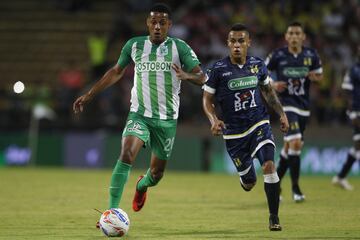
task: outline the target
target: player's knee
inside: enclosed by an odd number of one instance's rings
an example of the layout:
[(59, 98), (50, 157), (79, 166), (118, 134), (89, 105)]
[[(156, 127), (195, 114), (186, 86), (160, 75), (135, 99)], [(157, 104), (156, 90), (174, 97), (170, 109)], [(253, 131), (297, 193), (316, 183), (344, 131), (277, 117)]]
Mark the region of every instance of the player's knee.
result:
[(289, 151), (293, 150), (294, 151), (301, 151), (303, 144), (302, 140), (300, 139), (295, 139), (290, 142), (288, 152), (289, 154)]
[(275, 172), (275, 165), (273, 161), (269, 160), (265, 162), (262, 167), (264, 175), (265, 174), (270, 174)]
[(126, 163), (131, 164), (135, 158), (136, 157), (134, 152), (130, 149), (129, 148), (125, 148), (121, 150), (120, 158), (121, 160)]

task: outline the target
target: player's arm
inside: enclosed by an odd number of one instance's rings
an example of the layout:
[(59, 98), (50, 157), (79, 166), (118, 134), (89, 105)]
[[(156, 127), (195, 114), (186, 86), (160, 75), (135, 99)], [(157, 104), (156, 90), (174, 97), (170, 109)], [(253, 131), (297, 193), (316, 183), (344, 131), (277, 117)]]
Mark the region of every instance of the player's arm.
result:
[(100, 92), (112, 85), (121, 79), (124, 73), (126, 68), (122, 68), (117, 63), (116, 65), (107, 71), (103, 76), (88, 92), (76, 99), (76, 100), (73, 105), (73, 111), (76, 113), (82, 112), (85, 104), (86, 104), (96, 95)]
[(264, 98), (268, 104), (268, 105), (272, 107), (276, 113), (280, 116), (280, 130), (283, 132), (287, 132), (289, 128), (289, 125), (287, 117), (277, 96), (274, 90), (270, 84), (266, 84), (264, 85), (260, 85), (260, 89)]
[(176, 75), (178, 79), (188, 81), (196, 85), (203, 85), (205, 81), (205, 74), (204, 74), (199, 66), (200, 65), (195, 66), (190, 73), (188, 73), (182, 70), (178, 65), (174, 64), (173, 63), (172, 67), (176, 73)]
[(270, 81), (271, 86), (278, 92), (280, 93), (286, 90), (287, 88), (287, 82), (283, 81), (276, 81), (272, 79)]
[(318, 82), (322, 80), (323, 78), (323, 74), (322, 72), (320, 73), (316, 71), (310, 71), (308, 75), (308, 77), (311, 81), (316, 82)]
[(213, 135), (217, 136), (222, 134), (222, 129), (226, 128), (225, 127), (225, 125), (223, 121), (219, 120), (216, 114), (214, 102), (214, 94), (212, 94), (206, 91), (204, 91), (203, 96), (203, 102), (202, 100), (203, 105), (203, 109), (211, 124), (211, 131)]

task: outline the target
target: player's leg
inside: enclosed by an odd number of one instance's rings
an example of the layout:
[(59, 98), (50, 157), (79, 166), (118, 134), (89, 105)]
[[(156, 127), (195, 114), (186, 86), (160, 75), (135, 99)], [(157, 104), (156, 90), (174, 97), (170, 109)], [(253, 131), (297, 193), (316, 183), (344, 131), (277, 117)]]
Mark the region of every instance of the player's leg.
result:
[(251, 159), (251, 162), (250, 166), (249, 166), (242, 171), (239, 171), (238, 174), (239, 174), (241, 187), (246, 191), (251, 191), (251, 190), (256, 184), (257, 179), (256, 176), (256, 172), (253, 164)]
[(280, 182), (275, 168), (274, 159), (274, 144), (266, 144), (257, 151), (256, 156), (259, 160), (262, 165), (263, 174), (264, 178), (264, 190), (266, 194), (268, 205), (270, 215), (269, 220), (269, 229), (272, 231), (281, 231), (281, 226), (279, 220), (278, 214), (279, 206)]
[(120, 156), (113, 171), (111, 179), (110, 190), (110, 195), (109, 208), (117, 208), (121, 199), (122, 193), (125, 185), (128, 179), (128, 176), (131, 169), (132, 163), (134, 162), (139, 151), (148, 141), (150, 133), (146, 124), (146, 119), (142, 116), (135, 113), (130, 112), (123, 133), (122, 143)]
[(353, 139), (354, 143), (354, 147), (351, 148), (348, 153), (347, 158), (339, 174), (332, 179), (332, 183), (346, 190), (353, 190), (353, 186), (347, 181), (346, 177), (350, 171), (355, 161), (360, 159), (360, 128), (359, 128), (355, 126), (354, 131)]
[(145, 175), (140, 176), (137, 183), (136, 188), (135, 195), (133, 201), (133, 211), (140, 211), (144, 205), (146, 199), (147, 191), (148, 187), (156, 186), (162, 178), (166, 167), (167, 161), (170, 158), (171, 154), (176, 133), (176, 120), (155, 120), (151, 119), (147, 122), (150, 127), (150, 143), (152, 151), (151, 162), (150, 167)]
[(356, 151), (354, 147), (352, 147), (349, 151), (347, 155), (347, 158), (342, 167), (340, 172), (335, 176), (333, 177), (332, 182), (333, 184), (342, 188), (349, 191), (353, 190), (353, 186), (347, 181), (346, 177), (350, 171), (354, 162), (356, 161)]
[(300, 171), (300, 157), (303, 144), (302, 140), (298, 138), (296, 139), (292, 139), (289, 143), (288, 157), (290, 174), (292, 185), (293, 198), (296, 202), (300, 202), (304, 200), (305, 200), (305, 196), (302, 193), (300, 189), (299, 183)]
[(253, 163), (253, 158), (251, 157), (251, 153), (249, 153), (250, 142), (250, 135), (245, 137), (236, 139), (225, 140), (227, 151), (232, 160), (234, 165), (236, 168), (239, 175), (240, 184), (242, 188), (246, 191), (250, 191), (256, 184), (256, 174), (255, 169)]
[(136, 211), (140, 211), (144, 205), (146, 200), (147, 192), (148, 187), (152, 187), (157, 185), (162, 178), (166, 167), (167, 161), (168, 160), (163, 160), (158, 158), (155, 154), (152, 154), (151, 159), (151, 165), (146, 174), (139, 177), (136, 187), (136, 190), (133, 202), (133, 210)]
[(110, 187), (110, 191), (109, 208), (117, 208), (121, 199), (124, 187), (128, 179), (129, 173), (131, 169), (132, 163), (134, 162), (137, 155), (139, 151), (144, 144), (142, 140), (135, 136), (129, 136), (123, 137), (120, 157), (115, 166), (112, 173)]
[(277, 172), (281, 183), (281, 180), (284, 176), (286, 174), (288, 167), (289, 169), (288, 159), (288, 155), (289, 143), (286, 141), (284, 141), (284, 144), (280, 154), (280, 158), (278, 163)]
[(300, 165), (301, 161), (300, 160), (301, 152), (303, 144), (303, 133), (305, 129), (307, 118), (291, 112), (287, 113), (290, 127), (288, 132), (284, 138), (289, 143), (288, 154), (288, 163), (290, 172), (290, 176), (292, 184), (293, 199), (297, 202), (301, 202), (305, 200), (305, 196), (302, 193), (299, 186), (300, 169)]

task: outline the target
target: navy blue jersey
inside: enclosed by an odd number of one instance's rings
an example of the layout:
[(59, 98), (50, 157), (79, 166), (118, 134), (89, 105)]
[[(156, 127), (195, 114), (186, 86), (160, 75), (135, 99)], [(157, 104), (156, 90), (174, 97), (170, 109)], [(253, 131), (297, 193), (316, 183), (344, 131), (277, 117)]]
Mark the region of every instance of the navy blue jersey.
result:
[(351, 92), (352, 100), (352, 107), (351, 111), (360, 112), (360, 63), (356, 63), (358, 64), (354, 64), (346, 74), (343, 81), (342, 88)]
[(310, 116), (309, 105), (309, 98), (310, 80), (307, 76), (310, 71), (313, 71), (317, 73), (322, 73), (321, 61), (315, 49), (303, 47), (301, 53), (295, 55), (289, 52), (288, 47), (284, 47), (275, 50), (268, 56), (265, 62), (269, 70), (276, 74), (275, 81), (283, 81), (287, 83), (287, 89), (284, 91), (278, 94), (285, 112), (294, 112), (303, 116)]
[(225, 135), (240, 135), (233, 138), (238, 138), (246, 135), (253, 131), (256, 127), (269, 122), (269, 116), (265, 106), (262, 101), (259, 85), (269, 84), (268, 72), (264, 62), (260, 58), (248, 56), (246, 59), (246, 63), (242, 66), (236, 64), (232, 64), (230, 58), (228, 57), (216, 62), (208, 72), (208, 79), (205, 85), (204, 90), (215, 95), (216, 100), (222, 110), (223, 118), (226, 128), (223, 132), (224, 138), (227, 139)]

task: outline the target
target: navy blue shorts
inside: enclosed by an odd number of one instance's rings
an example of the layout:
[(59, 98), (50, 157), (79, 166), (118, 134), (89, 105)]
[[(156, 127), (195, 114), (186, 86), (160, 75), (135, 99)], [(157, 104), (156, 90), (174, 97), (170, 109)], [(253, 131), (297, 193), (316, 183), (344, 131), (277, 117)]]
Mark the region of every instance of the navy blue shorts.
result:
[(274, 161), (274, 155), (275, 147), (273, 135), (269, 124), (265, 124), (260, 126), (254, 131), (248, 135), (244, 137), (235, 139), (230, 139), (225, 141), (228, 154), (229, 154), (244, 184), (245, 183), (254, 183), (256, 180), (256, 174), (253, 162), (253, 158), (257, 158), (262, 166), (265, 161), (269, 160)]
[(284, 139), (285, 141), (289, 141), (295, 139), (299, 139), (303, 140), (305, 128), (308, 121), (309, 117), (302, 116), (292, 112), (286, 112), (287, 117), (289, 122), (289, 129), (287, 133), (285, 134)]

